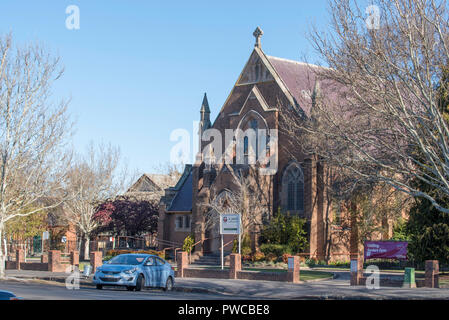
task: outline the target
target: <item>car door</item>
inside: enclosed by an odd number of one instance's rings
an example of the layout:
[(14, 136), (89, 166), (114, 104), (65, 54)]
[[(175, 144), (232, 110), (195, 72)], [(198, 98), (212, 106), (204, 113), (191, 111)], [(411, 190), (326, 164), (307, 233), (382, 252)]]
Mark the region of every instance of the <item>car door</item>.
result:
[(166, 276), (165, 272), (166, 270), (165, 261), (158, 257), (155, 258), (156, 263), (156, 267), (155, 271), (156, 275), (155, 274), (157, 281), (158, 285), (156, 286), (160, 287), (164, 287), (165, 286)]
[(146, 286), (153, 287), (158, 285), (157, 280), (157, 275), (156, 268), (157, 268), (155, 259), (156, 258), (152, 256), (148, 258), (143, 267), (144, 271), (145, 279), (145, 284)]

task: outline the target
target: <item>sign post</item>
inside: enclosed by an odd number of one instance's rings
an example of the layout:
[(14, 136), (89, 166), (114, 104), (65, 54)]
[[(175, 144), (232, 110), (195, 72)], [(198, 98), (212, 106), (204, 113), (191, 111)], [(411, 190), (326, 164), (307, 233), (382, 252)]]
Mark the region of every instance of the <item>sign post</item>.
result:
[(220, 223), (221, 245), (221, 263), (222, 271), (224, 268), (224, 235), (227, 234), (238, 234), (239, 236), (239, 254), (241, 249), (240, 242), (240, 233), (241, 219), (240, 214), (221, 214), (220, 217)]
[(241, 226), (242, 222), (241, 224), (241, 217), (239, 214), (240, 220), (239, 218), (240, 222), (239, 221), (240, 225), (240, 226), (238, 238), (238, 252), (240, 256), (241, 254), (241, 234), (240, 230), (242, 229)]
[(42, 242), (41, 251), (43, 255), (44, 249), (44, 240), (48, 240), (49, 238), (49, 231), (44, 231), (42, 235)]
[(221, 268), (223, 271), (224, 267), (224, 249), (223, 238), (223, 234), (221, 234)]

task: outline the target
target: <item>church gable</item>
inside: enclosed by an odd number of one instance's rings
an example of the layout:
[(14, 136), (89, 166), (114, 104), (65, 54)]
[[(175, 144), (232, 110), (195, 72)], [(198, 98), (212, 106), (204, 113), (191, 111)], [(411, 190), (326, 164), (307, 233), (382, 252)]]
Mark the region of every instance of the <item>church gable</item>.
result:
[(274, 78), (269, 69), (265, 65), (260, 57), (254, 50), (242, 73), (239, 79), (235, 85), (244, 85), (253, 84), (261, 82), (274, 81)]
[(270, 111), (275, 111), (278, 109), (276, 108), (271, 108), (267, 102), (264, 98), (256, 85), (254, 85), (248, 95), (240, 110), (238, 112), (229, 114), (229, 116), (238, 116), (255, 109), (261, 109), (261, 111), (269, 112)]
[[(249, 96), (257, 96), (257, 99), (264, 105), (266, 109), (271, 111), (276, 108), (280, 100), (290, 105), (294, 105), (294, 100), (283, 82), (279, 77), (276, 71), (268, 59), (260, 48), (256, 47), (253, 51), (250, 57), (222, 108), (217, 119), (218, 120), (229, 115), (235, 115), (240, 113), (244, 104), (246, 104)], [(258, 92), (253, 92), (256, 85)]]

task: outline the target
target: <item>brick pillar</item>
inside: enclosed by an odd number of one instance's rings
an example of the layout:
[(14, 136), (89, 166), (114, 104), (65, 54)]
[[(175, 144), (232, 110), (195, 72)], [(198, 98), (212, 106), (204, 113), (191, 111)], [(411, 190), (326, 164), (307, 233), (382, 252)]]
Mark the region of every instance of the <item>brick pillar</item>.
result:
[(177, 277), (181, 277), (180, 278), (184, 277), (184, 270), (188, 265), (188, 253), (186, 252), (177, 252)]
[(57, 250), (49, 250), (48, 255), (48, 271), (53, 272), (60, 272), (61, 258), (61, 251)]
[(350, 280), (350, 284), (351, 286), (355, 286), (360, 285), (363, 277), (363, 263), (364, 261), (363, 256), (359, 255), (352, 255), (351, 257), (350, 272), (350, 276), (351, 276)]
[(230, 268), (229, 279), (238, 279), (238, 272), (241, 271), (241, 256), (242, 255), (233, 253), (233, 254), (230, 255)]
[(95, 273), (97, 267), (100, 267), (102, 264), (102, 252), (100, 251), (92, 251), (90, 254), (90, 264), (92, 267), (92, 273)]
[(41, 263), (48, 263), (48, 254), (42, 254), (41, 257)]
[(426, 260), (425, 263), (425, 286), (431, 288), (439, 288), (439, 261), (437, 260)]
[(20, 270), (20, 264), (25, 262), (25, 253), (23, 249), (17, 249), (16, 252), (16, 269), (19, 270)]
[(73, 266), (79, 266), (79, 252), (77, 251), (71, 251), (70, 254), (70, 264)]
[(288, 258), (288, 268), (287, 281), (289, 282), (298, 283), (300, 280), (300, 261), (299, 256), (293, 256)]

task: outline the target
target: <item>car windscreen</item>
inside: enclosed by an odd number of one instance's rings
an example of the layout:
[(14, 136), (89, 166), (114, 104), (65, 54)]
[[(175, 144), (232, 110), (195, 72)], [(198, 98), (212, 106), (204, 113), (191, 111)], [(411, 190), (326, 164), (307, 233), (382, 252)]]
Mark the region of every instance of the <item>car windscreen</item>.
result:
[(107, 262), (107, 264), (122, 265), (136, 265), (140, 264), (144, 261), (147, 256), (141, 255), (120, 255), (113, 258)]

